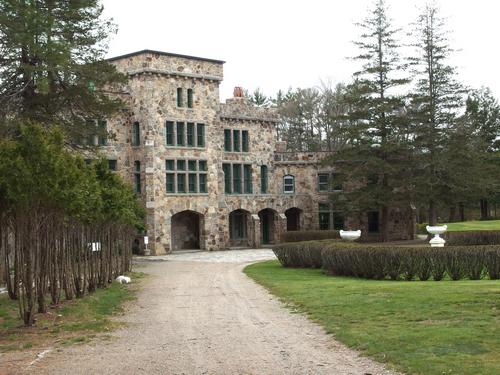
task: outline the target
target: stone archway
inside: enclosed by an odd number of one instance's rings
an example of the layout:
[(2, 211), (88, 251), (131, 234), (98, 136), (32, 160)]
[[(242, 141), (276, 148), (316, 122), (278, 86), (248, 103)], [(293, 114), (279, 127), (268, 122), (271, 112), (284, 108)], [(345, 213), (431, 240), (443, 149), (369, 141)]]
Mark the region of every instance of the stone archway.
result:
[(263, 245), (272, 244), (278, 243), (279, 234), (278, 221), (278, 215), (276, 211), (267, 207), (266, 209), (260, 210), (258, 214), (260, 221), (260, 226), (261, 242)]
[(296, 207), (288, 208), (285, 212), (286, 219), (287, 221), (286, 225), (287, 231), (296, 231), (300, 230), (301, 224), (300, 226), (300, 222), (302, 210)]
[(201, 214), (194, 211), (186, 210), (187, 211), (182, 211), (173, 215), (171, 219), (171, 236), (172, 250), (199, 249), (203, 249), (202, 232), (204, 224), (204, 216)]

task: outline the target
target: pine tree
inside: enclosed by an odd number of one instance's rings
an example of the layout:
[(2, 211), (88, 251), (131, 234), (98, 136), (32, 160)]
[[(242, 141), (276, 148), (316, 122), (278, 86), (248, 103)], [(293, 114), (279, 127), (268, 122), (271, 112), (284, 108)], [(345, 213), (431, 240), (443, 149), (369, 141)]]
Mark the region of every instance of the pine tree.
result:
[(4, 131), (6, 123), (32, 121), (47, 125), (61, 124), (73, 139), (80, 139), (95, 131), (93, 124), (90, 120), (103, 119), (121, 107), (121, 101), (108, 94), (116, 89), (115, 84), (124, 82), (125, 77), (117, 73), (114, 67), (104, 60), (108, 35), (116, 30), (111, 22), (101, 18), (103, 9), (98, 0), (64, 1), (57, 0), (2, 0), (0, 5), (0, 122)]

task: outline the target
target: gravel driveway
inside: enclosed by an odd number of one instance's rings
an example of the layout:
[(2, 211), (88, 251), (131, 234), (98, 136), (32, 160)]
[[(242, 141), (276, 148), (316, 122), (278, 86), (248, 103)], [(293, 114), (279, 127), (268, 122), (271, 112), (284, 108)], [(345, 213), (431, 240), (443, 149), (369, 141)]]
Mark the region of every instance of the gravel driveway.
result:
[(129, 322), (127, 327), (114, 332), (111, 340), (95, 340), (89, 344), (72, 346), (61, 350), (48, 351), (29, 366), (24, 365), (20, 372), (42, 374), (229, 374), (327, 374), (331, 375), (352, 374), (393, 374), (381, 365), (359, 355), (328, 336), (320, 327), (298, 314), (293, 314), (266, 291), (244, 275), (241, 271), (248, 262), (275, 257), (270, 250), (238, 250), (227, 252), (203, 253), (187, 253), (152, 258), (147, 262), (141, 260), (137, 266), (150, 275), (136, 301), (130, 305), (128, 313), (119, 319)]

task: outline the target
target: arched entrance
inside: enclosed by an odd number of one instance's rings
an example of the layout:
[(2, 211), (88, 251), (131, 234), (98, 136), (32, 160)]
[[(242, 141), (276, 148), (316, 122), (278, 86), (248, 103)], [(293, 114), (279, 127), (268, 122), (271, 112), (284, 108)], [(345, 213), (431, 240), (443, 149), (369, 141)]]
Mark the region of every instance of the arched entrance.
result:
[(258, 214), (260, 221), (261, 244), (273, 244), (278, 242), (277, 239), (278, 232), (277, 223), (278, 222), (277, 217), (277, 212), (268, 208), (261, 210)]
[(293, 207), (291, 208), (290, 208), (285, 211), (285, 215), (287, 220), (287, 231), (296, 231), (300, 230), (300, 222), (301, 210), (299, 208)]
[(233, 211), (229, 214), (229, 224), (230, 242), (230, 246), (249, 246), (250, 236), (251, 238), (250, 217), (250, 213), (247, 211), (242, 209), (238, 209)]
[(186, 210), (187, 211), (182, 211), (172, 216), (171, 221), (171, 236), (172, 250), (197, 249), (202, 249), (202, 243), (201, 234), (203, 226), (203, 215), (194, 211)]

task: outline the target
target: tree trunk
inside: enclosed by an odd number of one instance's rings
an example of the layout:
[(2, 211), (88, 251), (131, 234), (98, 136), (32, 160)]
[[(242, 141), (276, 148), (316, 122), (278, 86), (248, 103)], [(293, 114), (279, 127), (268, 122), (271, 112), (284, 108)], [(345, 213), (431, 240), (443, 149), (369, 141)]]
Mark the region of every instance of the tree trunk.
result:
[(480, 220), (488, 220), (489, 216), (489, 209), (488, 200), (486, 199), (481, 199), (480, 202), (480, 207), (481, 215)]

